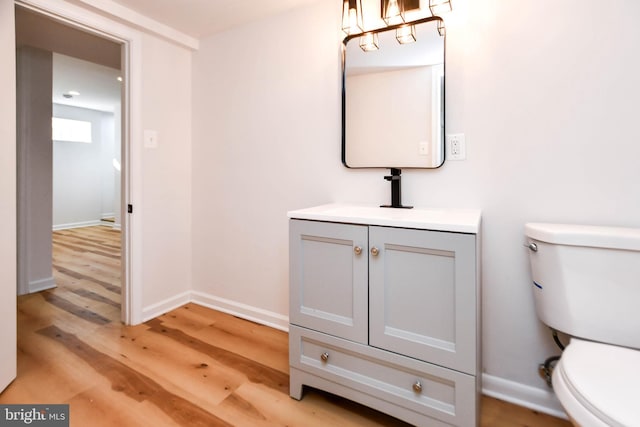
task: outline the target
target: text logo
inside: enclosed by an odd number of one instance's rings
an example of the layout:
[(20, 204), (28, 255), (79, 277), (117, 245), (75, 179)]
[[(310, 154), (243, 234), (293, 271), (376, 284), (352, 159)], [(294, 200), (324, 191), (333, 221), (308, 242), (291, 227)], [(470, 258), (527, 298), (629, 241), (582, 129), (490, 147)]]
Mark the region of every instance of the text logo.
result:
[(0, 427), (26, 426), (49, 427), (69, 427), (69, 404), (64, 404), (46, 405), (0, 405)]

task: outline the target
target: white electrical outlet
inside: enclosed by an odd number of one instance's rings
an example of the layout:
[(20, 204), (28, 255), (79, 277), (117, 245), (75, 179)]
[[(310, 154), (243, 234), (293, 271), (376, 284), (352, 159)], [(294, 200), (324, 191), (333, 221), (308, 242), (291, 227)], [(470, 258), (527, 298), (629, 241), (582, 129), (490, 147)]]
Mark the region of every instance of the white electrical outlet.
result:
[(446, 160), (466, 160), (466, 149), (465, 134), (452, 134), (446, 136)]

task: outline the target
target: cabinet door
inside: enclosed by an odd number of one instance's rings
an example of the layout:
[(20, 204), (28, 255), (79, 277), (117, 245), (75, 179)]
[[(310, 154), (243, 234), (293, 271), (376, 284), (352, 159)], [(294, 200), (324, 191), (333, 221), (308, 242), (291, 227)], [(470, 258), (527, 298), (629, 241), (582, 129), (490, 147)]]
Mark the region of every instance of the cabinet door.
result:
[(476, 371), (476, 320), (475, 235), (382, 227), (370, 227), (370, 345), (474, 375)]
[(290, 220), (290, 323), (361, 343), (367, 343), (367, 310), (368, 298), (367, 267), (368, 262), (367, 251), (368, 227), (355, 225), (299, 220)]

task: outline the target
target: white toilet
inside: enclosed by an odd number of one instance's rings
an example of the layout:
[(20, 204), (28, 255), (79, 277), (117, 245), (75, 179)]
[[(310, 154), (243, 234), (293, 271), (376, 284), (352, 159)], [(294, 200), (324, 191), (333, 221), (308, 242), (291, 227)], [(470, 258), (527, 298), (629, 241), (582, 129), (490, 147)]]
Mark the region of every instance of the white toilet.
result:
[(529, 223), (524, 226), (528, 241), (536, 311), (539, 318), (550, 327), (573, 337), (555, 367), (552, 378), (553, 388), (572, 422), (580, 426), (627, 427), (640, 426), (640, 229), (555, 224)]

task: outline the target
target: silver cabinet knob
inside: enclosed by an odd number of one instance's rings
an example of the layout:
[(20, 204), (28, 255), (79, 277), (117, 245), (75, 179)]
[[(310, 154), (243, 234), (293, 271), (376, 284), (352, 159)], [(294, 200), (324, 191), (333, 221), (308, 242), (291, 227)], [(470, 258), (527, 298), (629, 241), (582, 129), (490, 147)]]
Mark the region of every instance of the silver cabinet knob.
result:
[(379, 249), (376, 247), (372, 247), (370, 251), (373, 256), (378, 256), (379, 252)]
[(356, 255), (360, 255), (362, 252), (362, 248), (359, 246), (355, 246), (354, 248), (354, 252)]
[(417, 393), (421, 393), (422, 389), (422, 385), (420, 381), (416, 381), (413, 385), (412, 387), (415, 392)]
[(327, 352), (323, 352), (325, 353), (322, 353), (320, 357), (323, 362), (327, 362), (329, 358), (329, 353)]

